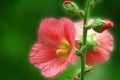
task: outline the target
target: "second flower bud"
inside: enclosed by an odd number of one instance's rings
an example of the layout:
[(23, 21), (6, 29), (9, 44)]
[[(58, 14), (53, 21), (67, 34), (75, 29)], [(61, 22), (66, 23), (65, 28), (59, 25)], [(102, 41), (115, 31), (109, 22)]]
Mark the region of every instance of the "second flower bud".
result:
[(70, 16), (74, 17), (78, 17), (83, 18), (84, 16), (84, 11), (80, 10), (77, 4), (71, 1), (64, 1), (63, 5), (64, 9)]
[(88, 26), (93, 29), (95, 31), (99, 33), (103, 32), (105, 30), (112, 28), (114, 25), (112, 21), (108, 20), (95, 19), (91, 25)]

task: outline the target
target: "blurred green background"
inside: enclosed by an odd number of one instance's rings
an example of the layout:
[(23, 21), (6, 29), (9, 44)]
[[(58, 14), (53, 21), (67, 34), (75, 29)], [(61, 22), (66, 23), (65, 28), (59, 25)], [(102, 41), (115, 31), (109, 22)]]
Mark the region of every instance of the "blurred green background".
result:
[[(63, 0), (0, 0), (0, 80), (48, 80), (41, 75), (39, 70), (32, 65), (30, 64), (28, 56), (29, 56), (30, 50), (32, 46), (35, 42), (37, 39), (37, 30), (39, 26), (40, 22), (43, 18), (50, 17), (60, 18), (63, 17), (70, 17), (63, 11), (62, 4)], [(93, 8), (91, 12), (91, 16), (92, 18), (96, 18), (98, 17), (110, 19), (114, 22), (115, 26), (114, 28), (109, 31), (113, 34), (114, 38), (115, 45), (113, 53), (111, 55), (110, 60), (106, 63), (98, 65), (97, 67), (86, 76), (87, 80), (120, 80), (120, 23), (120, 0), (103, 0), (103, 1)], [(76, 1), (82, 7), (80, 8), (84, 8), (85, 0), (73, 0)], [(70, 74), (72, 71), (70, 71), (70, 70), (74, 68), (70, 68), (65, 71), (65, 72)], [(71, 80), (66, 78), (67, 79), (58, 78), (61, 80)]]

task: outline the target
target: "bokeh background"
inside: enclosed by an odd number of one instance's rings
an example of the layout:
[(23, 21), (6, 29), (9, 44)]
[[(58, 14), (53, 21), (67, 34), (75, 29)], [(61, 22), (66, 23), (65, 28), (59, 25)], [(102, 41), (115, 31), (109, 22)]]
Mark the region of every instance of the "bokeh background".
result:
[[(30, 64), (29, 59), (30, 49), (37, 39), (37, 30), (39, 26), (40, 22), (43, 18), (50, 17), (58, 18), (65, 17), (70, 17), (63, 11), (62, 4), (63, 0), (0, 0), (0, 80), (49, 80), (42, 76), (39, 70), (32, 65)], [(86, 80), (120, 80), (120, 23), (120, 0), (104, 0), (91, 10), (91, 16), (92, 18), (96, 18), (100, 17), (104, 19), (106, 19), (104, 18), (110, 19), (114, 22), (115, 26), (110, 31), (114, 38), (115, 45), (114, 50), (112, 53), (109, 61), (103, 64), (97, 65), (93, 71), (92, 71), (86, 76)], [(84, 9), (85, 0), (73, 0), (75, 1)], [(70, 67), (70, 69), (65, 70), (65, 73), (68, 73), (69, 76), (71, 72), (72, 74), (73, 67)], [(65, 79), (61, 78), (57, 78), (53, 80), (71, 80), (68, 78)]]

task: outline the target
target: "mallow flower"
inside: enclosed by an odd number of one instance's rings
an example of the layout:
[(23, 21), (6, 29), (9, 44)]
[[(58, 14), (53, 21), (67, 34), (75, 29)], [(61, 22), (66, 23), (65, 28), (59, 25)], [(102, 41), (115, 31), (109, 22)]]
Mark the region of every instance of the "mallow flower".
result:
[(45, 77), (50, 78), (54, 77), (61, 73), (67, 66), (69, 62), (73, 64), (75, 63), (75, 56), (74, 52), (75, 40), (75, 30), (73, 22), (66, 18), (62, 18), (59, 20), (52, 18), (47, 18), (45, 19), (41, 22), (40, 27), (38, 31), (38, 39), (37, 41), (32, 48), (31, 52), (29, 58), (30, 56), (30, 62), (34, 65), (41, 70), (42, 73)]
[[(90, 66), (92, 66), (96, 64), (104, 62), (108, 60), (110, 56), (111, 51), (112, 52), (114, 45), (113, 38), (111, 34), (109, 33), (107, 29), (111, 28), (113, 27), (113, 23), (109, 20), (104, 20), (105, 24), (103, 26), (100, 31), (102, 32), (100, 33), (95, 32), (93, 29), (88, 30), (87, 43), (88, 50), (86, 54), (86, 64)], [(78, 22), (74, 23), (74, 25), (76, 30), (76, 34), (75, 39), (77, 42), (80, 41), (82, 42), (82, 38), (83, 26), (83, 21)], [(92, 19), (88, 21), (89, 26), (90, 25), (95, 21), (93, 20)]]

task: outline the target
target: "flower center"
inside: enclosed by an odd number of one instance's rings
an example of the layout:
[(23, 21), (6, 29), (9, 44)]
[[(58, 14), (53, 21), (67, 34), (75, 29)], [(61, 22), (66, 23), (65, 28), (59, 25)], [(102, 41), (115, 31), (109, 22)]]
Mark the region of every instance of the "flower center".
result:
[(63, 41), (61, 41), (59, 47), (56, 51), (56, 54), (61, 57), (65, 59), (69, 54), (71, 48), (69, 43), (65, 40)]

